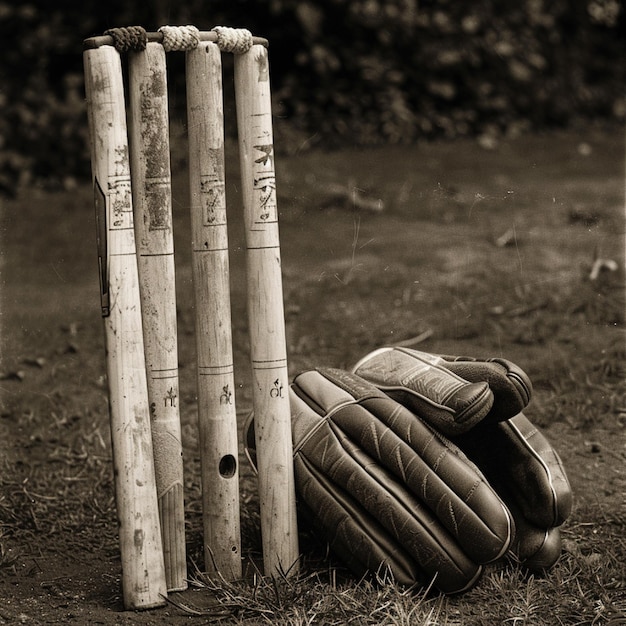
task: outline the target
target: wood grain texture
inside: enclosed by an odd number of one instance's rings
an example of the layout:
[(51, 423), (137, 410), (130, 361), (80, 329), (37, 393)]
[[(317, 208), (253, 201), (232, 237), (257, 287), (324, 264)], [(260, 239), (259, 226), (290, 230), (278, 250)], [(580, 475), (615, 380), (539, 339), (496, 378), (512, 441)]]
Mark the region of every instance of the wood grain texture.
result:
[(287, 361), (275, 173), (268, 57), (267, 49), (255, 44), (248, 53), (235, 56), (235, 86), (247, 257), (248, 307), (253, 378), (253, 394), (264, 567), (266, 575), (274, 575), (277, 571), (295, 574), (298, 570), (298, 542), (293, 469)]
[(104, 46), (96, 50), (84, 51), (84, 62), (94, 190), (98, 219), (106, 235), (106, 249), (102, 261), (103, 291), (109, 290), (110, 312), (104, 319), (109, 387), (111, 432), (122, 567), (123, 601), (127, 609), (143, 609), (164, 605), (167, 592), (158, 512), (148, 400), (133, 221), (127, 136), (120, 55), (112, 47)]
[(183, 480), (183, 458), (180, 417), (174, 249), (172, 218), (171, 184), (166, 56), (162, 44), (149, 42), (144, 51), (128, 53), (130, 118), (129, 129), (133, 204), (149, 403), (165, 566), (168, 592), (187, 589)]
[(203, 517), (205, 556), (205, 568), (209, 573), (218, 571), (229, 580), (239, 579), (242, 575), (238, 471), (238, 449), (232, 343), (227, 222), (225, 192), (222, 71), (220, 51), (214, 43), (201, 43), (197, 49), (187, 53), (186, 66), (189, 142), (189, 174), (190, 184), (193, 276), (195, 299), (198, 376), (198, 402), (203, 502)]

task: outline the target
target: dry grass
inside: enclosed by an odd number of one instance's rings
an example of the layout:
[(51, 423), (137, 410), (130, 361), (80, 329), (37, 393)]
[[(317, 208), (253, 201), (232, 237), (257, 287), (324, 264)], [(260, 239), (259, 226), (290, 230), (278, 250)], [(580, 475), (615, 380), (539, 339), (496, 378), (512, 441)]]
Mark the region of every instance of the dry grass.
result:
[(416, 624), (433, 625), (438, 624), (444, 600), (442, 596), (431, 597), (427, 590), (400, 588), (391, 581), (380, 578), (373, 580), (338, 584), (336, 570), (316, 571), (298, 576), (267, 578), (256, 572), (250, 581), (239, 583), (231, 583), (221, 579), (210, 578), (197, 571), (192, 583), (195, 588), (208, 592), (214, 600), (214, 604), (204, 609), (171, 601), (184, 611), (190, 614), (225, 620), (229, 623), (248, 624), (258, 623), (299, 625), (318, 624), (338, 625), (345, 624), (386, 624), (403, 625)]

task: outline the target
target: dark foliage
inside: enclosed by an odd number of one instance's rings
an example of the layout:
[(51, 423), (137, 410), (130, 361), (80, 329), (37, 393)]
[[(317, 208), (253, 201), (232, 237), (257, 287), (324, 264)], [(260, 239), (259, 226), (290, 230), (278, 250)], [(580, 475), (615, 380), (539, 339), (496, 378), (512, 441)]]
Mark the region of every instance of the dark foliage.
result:
[[(270, 39), (275, 113), (288, 121), (292, 143), (307, 139), (307, 145), (363, 144), (410, 142), (423, 138), (480, 135), (488, 137), (529, 129), (568, 125), (582, 118), (623, 119), (626, 107), (623, 97), (623, 38), (626, 19), (620, 0), (526, 0), (517, 3), (480, 1), (467, 3), (438, 0), (271, 0), (256, 2), (240, 0), (126, 2), (86, 0), (78, 4), (70, 0), (33, 0), (25, 2), (0, 2), (0, 191), (9, 192), (36, 180), (66, 186), (89, 172), (83, 90), (81, 40), (115, 26), (140, 24), (151, 30), (163, 24), (194, 24), (204, 30), (218, 24), (247, 28)], [(178, 66), (182, 59), (172, 59), (172, 80), (177, 94), (185, 92)]]

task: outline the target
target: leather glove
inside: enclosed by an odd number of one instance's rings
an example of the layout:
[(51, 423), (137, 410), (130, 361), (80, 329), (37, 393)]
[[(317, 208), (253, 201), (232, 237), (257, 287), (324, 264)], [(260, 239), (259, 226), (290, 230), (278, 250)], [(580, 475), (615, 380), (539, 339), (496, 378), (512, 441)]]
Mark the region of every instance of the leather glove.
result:
[[(557, 453), (542, 433), (522, 413), (530, 401), (532, 393), (532, 385), (527, 375), (515, 364), (500, 358), (478, 359), (470, 357), (434, 355), (407, 348), (382, 348), (367, 355), (355, 366), (354, 371), (378, 385), (383, 380), (380, 371), (386, 372), (382, 388), (408, 407), (419, 411), (421, 400), (417, 400), (414, 390), (418, 385), (411, 375), (391, 375), (393, 371), (405, 372), (411, 369), (411, 364), (432, 363), (471, 384), (487, 383), (493, 395), (493, 402), (489, 411), (480, 421), (474, 421), (471, 428), (460, 427), (457, 423), (444, 426), (452, 439), (481, 470), (512, 513), (516, 530), (512, 544), (512, 554), (532, 572), (550, 568), (558, 558), (561, 548), (559, 527), (569, 516), (572, 506), (572, 492), (562, 463)], [(436, 423), (427, 410), (418, 413), (432, 424)], [(429, 383), (424, 380), (423, 385), (428, 396)]]
[[(389, 573), (401, 584), (432, 583), (445, 593), (460, 592), (472, 586), (481, 574), (483, 564), (500, 558), (510, 546), (513, 522), (509, 511), (479, 471), (460, 449), (435, 431), (412, 412), (360, 377), (345, 371), (322, 368), (297, 375), (290, 388), (295, 477), (299, 508), (345, 564), (358, 576), (373, 571), (383, 576)], [(247, 428), (248, 453), (253, 456), (254, 435), (251, 428)]]
[(532, 392), (531, 383), (527, 375), (516, 365), (504, 359), (490, 359), (481, 361), (464, 357), (435, 355), (406, 348), (389, 347), (376, 350), (362, 358), (353, 368), (353, 372), (375, 384), (379, 388), (418, 414), (440, 432), (450, 436), (466, 432), (482, 421), (502, 421), (519, 413), (529, 403)]
[[(357, 577), (366, 573), (391, 574), (399, 584), (431, 584), (447, 594), (467, 590), (479, 579), (483, 565), (498, 559), (508, 552), (534, 571), (552, 566), (560, 554), (559, 526), (571, 511), (571, 490), (558, 455), (539, 431), (520, 413), (532, 395), (530, 381), (520, 368), (503, 359), (480, 360), (463, 357), (437, 356), (412, 350), (394, 348), (378, 350), (359, 361), (355, 373), (322, 368), (299, 374), (290, 387), (295, 476), (299, 511)], [(246, 429), (248, 455), (254, 457), (253, 421)]]

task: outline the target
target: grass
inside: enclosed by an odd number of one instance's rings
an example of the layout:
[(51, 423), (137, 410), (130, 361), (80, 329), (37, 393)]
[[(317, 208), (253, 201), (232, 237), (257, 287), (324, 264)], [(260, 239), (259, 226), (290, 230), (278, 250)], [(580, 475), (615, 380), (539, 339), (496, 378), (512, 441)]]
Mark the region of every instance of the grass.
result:
[[(143, 613), (123, 613), (119, 590), (120, 573), (112, 479), (102, 333), (97, 296), (91, 191), (85, 184), (70, 193), (31, 191), (5, 206), (1, 216), (3, 281), (0, 435), (0, 623), (187, 624), (191, 623), (260, 624), (562, 625), (626, 623), (626, 485), (624, 431), (626, 427), (623, 164), (620, 139), (588, 128), (583, 137), (563, 132), (504, 141), (495, 151), (485, 151), (471, 141), (334, 153), (310, 152), (280, 158), (279, 182), (286, 321), (291, 373), (318, 365), (348, 367), (369, 350), (386, 343), (413, 342), (430, 352), (504, 356), (524, 367), (534, 383), (534, 397), (526, 414), (543, 428), (563, 458), (576, 494), (574, 512), (563, 528), (564, 547), (560, 562), (544, 577), (531, 576), (512, 560), (491, 565), (473, 591), (448, 598), (424, 589), (403, 589), (385, 579), (354, 580), (302, 524), (303, 573), (295, 578), (266, 579), (259, 574), (260, 531), (255, 479), (242, 454), (240, 460), (242, 539), (247, 565), (246, 581), (228, 582), (203, 575), (201, 494), (196, 422), (195, 349), (184, 174), (176, 174), (174, 188), (182, 420), (190, 591), (172, 595), (167, 608)], [(231, 250), (233, 328), (238, 410), (243, 417), (250, 405), (242, 236), (236, 185), (232, 184)], [(326, 202), (331, 185), (356, 186), (369, 198), (381, 199), (385, 211), (373, 214)], [(592, 278), (595, 260), (613, 260), (618, 269), (605, 268)], [(591, 157), (577, 150), (582, 140), (592, 149)]]
[(257, 619), (260, 623), (295, 624), (391, 624), (406, 625), (418, 623), (434, 626), (438, 621), (444, 600), (443, 596), (430, 597), (428, 589), (422, 590), (400, 588), (391, 581), (379, 578), (372, 581), (361, 580), (356, 583), (339, 584), (335, 570), (322, 570), (295, 577), (284, 577), (268, 578), (256, 573), (252, 581), (244, 584), (212, 579), (198, 571), (192, 581), (193, 587), (210, 592), (216, 603), (203, 609), (171, 601), (181, 609), (193, 615), (210, 617), (217, 620), (228, 619), (230, 623), (249, 623)]
[[(587, 624), (618, 623), (626, 610), (626, 589), (622, 559), (626, 541), (622, 536), (624, 517), (572, 524), (565, 533), (565, 552), (558, 566), (551, 575), (543, 577), (530, 575), (514, 562), (492, 566), (479, 586), (468, 594), (452, 598), (430, 593), (429, 590), (400, 588), (391, 581), (380, 579), (338, 582), (338, 572), (332, 569), (318, 570), (296, 578), (269, 579), (258, 575), (243, 584), (211, 579), (197, 570), (192, 581), (194, 587), (209, 593), (215, 603), (202, 608), (172, 601), (180, 609), (191, 614), (235, 624), (267, 623), (272, 624), (383, 624), (391, 626), (418, 625), (427, 626), (473, 624), (560, 624), (570, 626)], [(594, 539), (580, 550), (580, 531), (592, 533)], [(609, 540), (615, 547), (611, 554), (601, 553)]]

